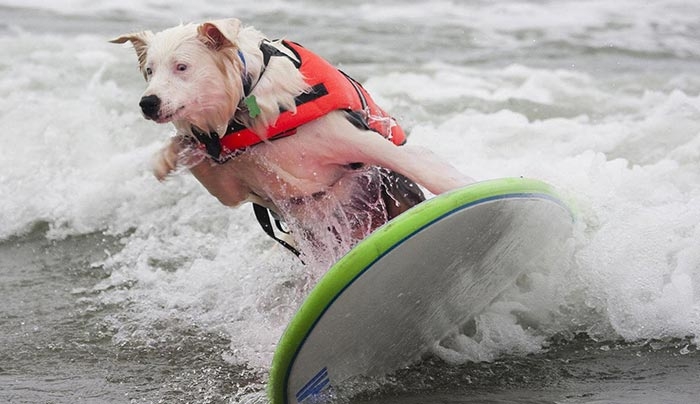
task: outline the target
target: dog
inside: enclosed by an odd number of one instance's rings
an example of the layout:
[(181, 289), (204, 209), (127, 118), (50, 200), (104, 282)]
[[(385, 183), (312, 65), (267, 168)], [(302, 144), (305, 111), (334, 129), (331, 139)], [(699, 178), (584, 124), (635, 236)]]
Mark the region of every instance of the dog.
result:
[[(235, 207), (251, 201), (256, 208), (256, 215), (267, 233), (298, 254), (327, 254), (329, 250), (340, 255), (381, 225), (425, 199), (421, 186), (436, 195), (468, 184), (473, 181), (425, 149), (401, 145), (406, 138), (397, 122), (377, 106), (361, 85), (300, 45), (286, 40), (270, 40), (253, 27), (243, 27), (239, 19), (231, 18), (195, 24), (184, 24), (155, 33), (148, 31), (126, 34), (113, 39), (113, 43), (131, 43), (136, 51), (140, 70), (148, 83), (139, 104), (145, 118), (160, 124), (172, 122), (177, 131), (165, 147), (156, 154), (153, 165), (154, 174), (161, 181), (181, 166), (187, 167), (200, 183), (225, 206)], [(291, 231), (291, 238), (276, 234), (269, 216), (260, 209), (269, 210), (280, 230)], [(343, 96), (333, 97), (335, 85), (343, 86)], [(314, 77), (319, 68), (333, 77)], [(348, 93), (357, 100), (347, 101)]]

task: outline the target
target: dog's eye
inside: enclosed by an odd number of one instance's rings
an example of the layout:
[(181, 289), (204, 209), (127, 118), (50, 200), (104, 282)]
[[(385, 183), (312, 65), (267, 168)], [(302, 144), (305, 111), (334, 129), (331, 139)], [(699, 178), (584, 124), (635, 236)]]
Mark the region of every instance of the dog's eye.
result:
[(145, 70), (147, 76), (152, 76), (153, 72), (152, 68), (148, 67)]
[(188, 67), (186, 64), (177, 64), (176, 69), (181, 72), (186, 71)]

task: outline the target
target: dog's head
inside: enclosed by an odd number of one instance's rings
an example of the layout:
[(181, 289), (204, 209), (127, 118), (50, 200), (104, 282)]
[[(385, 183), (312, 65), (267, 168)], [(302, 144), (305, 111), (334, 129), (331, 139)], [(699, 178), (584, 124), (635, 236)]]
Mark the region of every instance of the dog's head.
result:
[(196, 126), (201, 130), (223, 134), (242, 97), (243, 89), (242, 78), (243, 62), (239, 56), (237, 40), (242, 25), (236, 18), (208, 22), (198, 25), (181, 25), (154, 34), (150, 31), (126, 34), (110, 41), (114, 43), (131, 42), (136, 51), (140, 68), (148, 85), (140, 101), (140, 106), (145, 117), (159, 123), (173, 122), (178, 127)]

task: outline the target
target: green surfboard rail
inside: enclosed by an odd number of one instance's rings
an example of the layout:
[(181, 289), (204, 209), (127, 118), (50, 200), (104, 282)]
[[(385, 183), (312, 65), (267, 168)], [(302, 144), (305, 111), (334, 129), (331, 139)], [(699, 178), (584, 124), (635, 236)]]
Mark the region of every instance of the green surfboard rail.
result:
[(535, 195), (547, 197), (562, 204), (570, 211), (570, 207), (562, 202), (560, 197), (550, 185), (539, 180), (522, 178), (503, 178), (479, 182), (439, 195), (416, 206), (381, 227), (357, 245), (328, 270), (312, 290), (290, 322), (279, 342), (272, 361), (268, 384), (268, 394), (271, 404), (279, 404), (286, 403), (286, 385), (288, 381), (290, 369), (299, 350), (319, 319), (336, 298), (359, 276), (370, 266), (399, 243), (426, 226), (455, 210), (482, 201), (512, 195)]

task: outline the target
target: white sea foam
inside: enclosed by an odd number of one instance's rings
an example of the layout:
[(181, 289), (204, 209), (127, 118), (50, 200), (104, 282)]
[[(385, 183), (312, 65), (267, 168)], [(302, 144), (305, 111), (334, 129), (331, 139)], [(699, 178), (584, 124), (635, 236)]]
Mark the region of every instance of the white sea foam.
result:
[[(406, 23), (431, 30), (444, 20), (472, 30), (475, 48), (513, 49), (533, 40), (522, 33), (535, 30), (537, 41), (564, 42), (558, 51), (565, 53), (569, 46), (623, 48), (620, 59), (635, 51), (670, 58), (668, 73), (657, 68), (618, 71), (610, 57), (601, 61), (600, 72), (563, 66), (549, 67), (544, 57), (533, 67), (505, 57), (489, 64), (465, 66), (450, 62), (454, 48), (435, 47), (418, 57), (423, 63), (406, 63), (391, 71), (373, 70), (354, 59), (354, 65), (368, 74), (367, 86), (380, 102), (412, 127), (410, 142), (431, 148), (470, 176), (480, 179), (514, 176), (536, 177), (554, 184), (577, 209), (579, 222), (570, 263), (524, 276), (468, 328), (435, 350), (448, 361), (489, 360), (505, 352), (532, 352), (542, 348), (549, 337), (585, 332), (597, 338), (649, 339), (700, 335), (700, 77), (697, 68), (698, 47), (691, 46), (688, 32), (696, 25), (685, 1), (645, 5), (596, 2), (464, 4), (444, 1), (428, 8), (421, 2), (326, 6), (316, 1), (309, 13), (339, 18), (352, 10), (364, 24), (388, 24), (404, 17)], [(233, 210), (222, 207), (185, 173), (160, 184), (149, 173), (149, 158), (172, 131), (141, 119), (136, 101), (143, 88), (131, 49), (107, 44), (102, 34), (41, 34), (17, 21), (18, 28), (0, 35), (0, 195), (0, 239), (25, 234), (37, 221), (50, 223), (49, 238), (104, 231), (122, 238), (102, 265), (112, 275), (95, 286), (92, 304), (114, 304), (122, 308), (107, 319), (115, 330), (115, 343), (147, 345), (176, 335), (185, 326), (225, 335), (232, 340), (229, 359), (265, 372), (281, 332), (317, 275), (312, 273), (262, 234), (247, 208)], [(142, 11), (161, 22), (221, 13), (222, 3), (209, 1), (183, 9), (171, 4), (161, 17), (163, 1), (115, 2), (102, 1), (6, 2), (5, 6), (35, 7), (67, 15), (111, 14), (122, 9), (136, 20)], [(263, 4), (255, 13), (278, 12), (296, 17), (302, 8), (282, 1)], [(438, 31), (424, 34), (426, 41), (442, 41)]]

